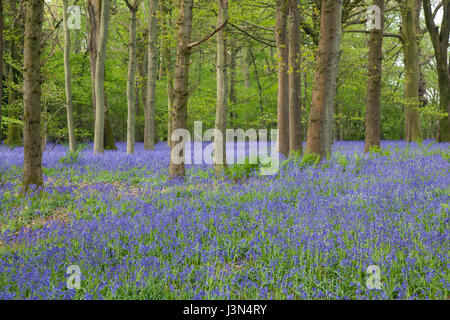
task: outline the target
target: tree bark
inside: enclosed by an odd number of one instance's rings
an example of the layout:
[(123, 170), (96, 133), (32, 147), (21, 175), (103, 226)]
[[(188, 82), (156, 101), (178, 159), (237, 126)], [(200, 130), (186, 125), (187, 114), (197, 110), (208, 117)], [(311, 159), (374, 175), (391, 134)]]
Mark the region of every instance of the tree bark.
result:
[[(226, 127), (228, 111), (228, 93), (227, 70), (226, 60), (227, 54), (225, 38), (225, 29), (221, 29), (217, 34), (217, 60), (216, 64), (217, 72), (217, 101), (215, 123), (216, 134), (221, 136), (214, 136), (214, 170), (217, 175), (224, 173), (226, 169)], [(217, 0), (218, 4), (218, 26), (222, 25), (228, 18), (228, 0)]]
[(135, 98), (135, 83), (136, 61), (136, 15), (138, 8), (138, 4), (139, 4), (137, 0), (132, 0), (130, 9), (129, 30), (129, 61), (128, 68), (127, 91), (127, 104), (128, 108), (127, 127), (127, 154), (133, 154), (135, 150), (135, 117), (136, 113), (135, 106), (136, 101)]
[(447, 55), (449, 42), (450, 18), (450, 0), (444, 0), (443, 5), (443, 14), (440, 29), (435, 25), (429, 0), (423, 0), (424, 14), (427, 28), (429, 32), (435, 55), (438, 78), (439, 91), (440, 97), (439, 103), (441, 113), (448, 113), (448, 116), (440, 119), (439, 122), (439, 131), (438, 138), (439, 142), (450, 142), (450, 74), (449, 63), (447, 59)]
[[(232, 105), (236, 104), (237, 100), (236, 93), (236, 70), (237, 62), (236, 57), (239, 50), (235, 45), (235, 41), (231, 40), (230, 47), (231, 45), (230, 60), (230, 65), (229, 88), (229, 101), (231, 105)], [(230, 111), (229, 109), (230, 126), (233, 127), (234, 123), (235, 113), (229, 107)], [(245, 78), (245, 74), (244, 72), (244, 76)], [(248, 65), (247, 68), (248, 70)]]
[(105, 68), (106, 48), (108, 31), (109, 9), (109, 0), (102, 0), (101, 5), (100, 22), (98, 40), (98, 46), (95, 69), (95, 101), (96, 109), (94, 143), (94, 153), (103, 153), (105, 148), (104, 144), (105, 114), (104, 80)]
[(69, 141), (69, 150), (73, 153), (75, 150), (75, 133), (73, 121), (72, 91), (71, 86), (71, 76), (70, 53), (70, 31), (67, 25), (67, 18), (68, 0), (63, 0), (63, 20), (64, 42), (64, 59), (65, 81), (66, 105), (67, 117), (67, 121)]
[(168, 39), (169, 33), (168, 29), (171, 22), (169, 16), (171, 12), (168, 3), (161, 3), (161, 8), (163, 15), (165, 19), (162, 30), (163, 57), (163, 61), (165, 65), (167, 86), (168, 106), (167, 137), (168, 136), (167, 142), (169, 147), (171, 146), (171, 139), (170, 139), (172, 131), (172, 111), (174, 100), (173, 70), (173, 66), (171, 54), (170, 44), (169, 37)]
[(94, 122), (95, 124), (96, 110), (95, 85), (95, 77), (96, 63), (98, 47), (98, 35), (100, 24), (101, 0), (87, 0), (87, 6), (89, 18), (89, 43), (88, 47), (90, 56), (91, 85), (92, 104), (93, 106)]
[(309, 114), (307, 139), (305, 153), (314, 153), (318, 155), (323, 159), (328, 153), (331, 153), (332, 131), (332, 123), (334, 100), (336, 90), (337, 70), (339, 59), (339, 51), (341, 35), (342, 0), (322, 0), (320, 35), (319, 45), (317, 50), (316, 63), (312, 96), (311, 109)]
[(145, 124), (145, 133), (144, 144), (145, 150), (154, 150), (156, 132), (155, 127), (155, 112), (156, 90), (156, 82), (158, 71), (157, 61), (158, 57), (157, 39), (157, 18), (158, 0), (150, 0), (149, 12), (148, 47), (148, 72), (147, 95), (147, 118)]
[(288, 157), (289, 149), (289, 88), (288, 86), (289, 82), (287, 70), (288, 68), (288, 47), (287, 34), (289, 6), (289, 0), (277, 0), (276, 5), (276, 41), (278, 65), (278, 86), (277, 109), (278, 133), (278, 151)]
[[(178, 22), (177, 43), (174, 88), (174, 104), (172, 110), (172, 130), (174, 131), (178, 129), (186, 129), (187, 111), (187, 106), (189, 94), (188, 87), (189, 68), (190, 62), (191, 49), (189, 45), (191, 40), (192, 22), (193, 0), (181, 0)], [(173, 155), (171, 151), (170, 168), (169, 171), (171, 178), (184, 177), (185, 173), (184, 150), (182, 150), (179, 155), (183, 160), (179, 163), (174, 163)], [(182, 143), (182, 139), (171, 141), (171, 150), (175, 144)]]
[(38, 187), (43, 184), (42, 169), (41, 134), (40, 120), (41, 120), (41, 82), (40, 65), (41, 43), (41, 35), (43, 15), (43, 0), (29, 0), (27, 4), (24, 43), (24, 63), (23, 67), (24, 73), (24, 81), (23, 85), (24, 97), (24, 121), (23, 125), (24, 147), (23, 187), (26, 191), (32, 184)]
[(301, 88), (301, 50), (300, 17), (300, 0), (290, 0), (290, 6), (289, 39), (289, 155), (291, 156), (296, 153), (302, 152), (302, 144), (301, 111), (302, 107)]
[[(102, 8), (102, 4), (103, 0), (87, 0), (87, 6), (89, 18), (89, 43), (90, 63), (91, 79), (92, 101), (94, 116), (94, 127), (96, 122), (96, 115), (97, 111), (96, 104), (97, 99), (96, 96), (96, 70), (97, 58), (99, 50), (99, 41), (101, 24)], [(103, 141), (104, 149), (111, 150), (115, 150), (117, 149), (115, 145), (114, 140), (110, 126), (108, 111), (105, 106), (104, 119), (104, 124)], [(95, 138), (95, 132), (94, 134), (94, 140)]]
[(405, 132), (405, 139), (407, 142), (418, 141), (422, 140), (420, 123), (419, 104), (419, 68), (417, 39), (416, 26), (416, 21), (415, 0), (398, 0), (400, 5), (402, 21), (402, 32), (405, 72), (404, 82)]
[[(11, 16), (15, 17), (19, 15), (19, 19), (14, 19), (9, 30), (13, 36), (9, 43), (9, 49), (11, 58), (16, 64), (20, 64), (20, 56), (19, 54), (21, 45), (23, 42), (23, 15), (22, 6), (18, 9), (16, 0), (10, 0), (10, 6)], [(20, 83), (20, 73), (12, 64), (9, 68), (8, 79), (9, 84), (8, 87), (8, 118), (19, 120), (20, 116), (19, 105), (19, 100), (20, 94), (16, 88)], [(20, 125), (11, 121), (8, 126), (6, 145), (13, 147), (21, 144)]]
[(383, 55), (382, 52), (384, 21), (384, 0), (373, 0), (373, 5), (380, 7), (380, 23), (381, 29), (373, 29), (370, 31), (369, 42), (368, 77), (366, 99), (365, 139), (365, 143), (364, 152), (368, 152), (371, 147), (380, 147), (380, 126), (381, 124), (380, 115), (382, 68)]

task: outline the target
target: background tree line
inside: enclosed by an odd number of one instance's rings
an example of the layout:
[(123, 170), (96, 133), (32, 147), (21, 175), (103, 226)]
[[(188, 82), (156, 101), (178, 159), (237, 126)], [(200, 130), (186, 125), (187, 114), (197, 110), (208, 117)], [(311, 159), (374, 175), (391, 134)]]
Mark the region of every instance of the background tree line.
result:
[[(10, 146), (21, 145), (26, 139), (27, 106), (26, 57), (26, 26), (31, 23), (40, 23), (39, 70), (42, 95), (39, 102), (40, 150), (44, 149), (46, 141), (67, 142), (72, 150), (79, 141), (94, 141), (94, 152), (101, 153), (105, 149), (115, 149), (114, 141), (127, 141), (127, 153), (134, 153), (134, 141), (143, 141), (146, 149), (151, 150), (156, 142), (167, 139), (171, 131), (180, 128), (192, 129), (194, 121), (203, 121), (204, 126), (220, 128), (279, 128), (279, 151), (286, 155), (302, 152), (302, 141), (306, 141), (306, 152), (326, 156), (334, 140), (366, 140), (366, 149), (379, 145), (380, 139), (401, 139), (417, 141), (427, 138), (449, 141), (449, 67), (448, 50), (450, 1), (410, 0), (277, 0), (271, 1), (227, 0), (86, 0), (8, 0), (2, 2), (0, 27), (2, 96), (0, 114), (0, 139)], [(367, 8), (374, 3), (381, 8), (381, 30), (365, 30)], [(68, 6), (76, 4), (81, 8), (81, 29), (71, 30), (67, 29)], [(171, 175), (184, 175), (184, 168), (171, 164)], [(43, 20), (26, 18), (34, 13), (33, 9), (39, 10)], [(219, 172), (225, 167), (216, 166)]]

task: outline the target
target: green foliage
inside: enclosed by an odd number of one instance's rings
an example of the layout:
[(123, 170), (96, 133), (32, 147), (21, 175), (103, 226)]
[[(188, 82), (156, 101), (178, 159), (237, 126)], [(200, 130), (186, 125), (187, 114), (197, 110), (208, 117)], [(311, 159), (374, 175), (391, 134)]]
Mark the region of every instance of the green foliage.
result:
[(300, 163), (300, 167), (303, 169), (307, 167), (313, 166), (313, 167), (317, 166), (320, 162), (320, 155), (313, 153), (305, 153)]
[(226, 173), (227, 178), (235, 182), (243, 181), (247, 179), (260, 168), (261, 162), (258, 157), (256, 163), (250, 163), (250, 158), (246, 157), (243, 164), (236, 164), (228, 166)]
[(86, 143), (81, 143), (77, 145), (77, 149), (74, 151), (68, 151), (66, 155), (63, 157), (59, 159), (59, 163), (63, 165), (73, 165), (77, 163), (78, 163), (80, 157), (80, 153), (84, 150), (88, 148), (90, 146)]
[(369, 148), (369, 152), (372, 159), (375, 155), (387, 156), (387, 157), (391, 156), (392, 152), (390, 149), (390, 147), (386, 148), (383, 149), (383, 148), (377, 146), (373, 146)]

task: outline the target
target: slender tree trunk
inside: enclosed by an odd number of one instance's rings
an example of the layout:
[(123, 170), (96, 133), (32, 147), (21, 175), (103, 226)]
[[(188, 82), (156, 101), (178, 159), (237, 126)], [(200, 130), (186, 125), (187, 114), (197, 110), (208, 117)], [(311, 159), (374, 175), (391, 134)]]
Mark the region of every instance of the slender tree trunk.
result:
[(69, 141), (69, 147), (70, 151), (75, 152), (75, 133), (73, 121), (72, 91), (71, 88), (71, 76), (70, 53), (70, 31), (67, 25), (67, 18), (68, 0), (63, 0), (63, 19), (64, 41), (64, 59), (65, 81), (66, 105), (67, 117), (67, 121)]
[(276, 40), (278, 64), (278, 88), (277, 109), (278, 117), (277, 115), (278, 127), (278, 151), (288, 157), (289, 149), (289, 90), (288, 83), (289, 85), (288, 74), (288, 53), (289, 55), (287, 36), (289, 4), (289, 0), (277, 0), (276, 5)]
[(405, 72), (404, 85), (405, 115), (405, 138), (407, 142), (418, 141), (422, 140), (420, 123), (419, 102), (418, 92), (419, 90), (419, 68), (417, 39), (416, 28), (416, 21), (415, 0), (403, 0), (398, 2), (400, 2), (402, 21), (402, 33), (403, 43)]
[(148, 43), (148, 72), (147, 95), (147, 118), (146, 120), (144, 145), (146, 150), (154, 150), (156, 132), (155, 127), (155, 113), (156, 91), (156, 82), (158, 71), (158, 55), (157, 40), (158, 42), (157, 33), (157, 18), (158, 0), (150, 0), (149, 13), (149, 25), (148, 34), (149, 38)]
[[(217, 72), (217, 100), (215, 124), (216, 133), (221, 135), (214, 137), (214, 169), (216, 174), (218, 175), (225, 172), (226, 168), (226, 127), (228, 111), (228, 92), (227, 69), (226, 61), (227, 54), (225, 38), (225, 30), (223, 29), (217, 33), (217, 60), (216, 64)], [(222, 25), (228, 18), (228, 0), (218, 0), (218, 26)]]
[[(103, 0), (87, 0), (87, 6), (89, 18), (89, 43), (90, 63), (91, 77), (92, 99), (94, 118), (94, 127), (96, 122), (97, 107), (96, 106), (97, 101), (96, 94), (96, 72), (97, 58), (98, 56), (100, 43), (99, 42), (101, 27), (102, 5)], [(104, 149), (111, 150), (115, 150), (117, 149), (114, 142), (114, 138), (110, 129), (109, 112), (106, 108), (104, 108), (103, 143)], [(109, 6), (109, 0), (104, 0), (108, 2), (108, 8)], [(94, 134), (94, 141), (95, 139), (95, 132)], [(108, 14), (108, 20), (109, 18), (109, 11)], [(104, 91), (103, 87), (102, 91)]]
[(430, 0), (423, 0), (424, 13), (426, 24), (434, 50), (438, 77), (439, 92), (440, 98), (439, 103), (441, 113), (448, 113), (448, 116), (440, 119), (439, 122), (439, 129), (438, 140), (441, 142), (450, 142), (450, 66), (447, 59), (448, 53), (450, 22), (450, 0), (444, 0), (443, 7), (443, 15), (440, 29), (435, 25), (431, 9)]
[(302, 151), (301, 110), (302, 106), (301, 89), (301, 45), (300, 22), (300, 0), (290, 0), (289, 44), (289, 156)]
[[(9, 49), (11, 58), (14, 63), (20, 64), (19, 48), (23, 42), (23, 15), (22, 8), (17, 9), (17, 0), (10, 0), (10, 11), (12, 17), (17, 17), (18, 14), (20, 19), (14, 19), (9, 30), (13, 36), (9, 43)], [(16, 88), (20, 82), (20, 74), (16, 68), (12, 64), (9, 68), (8, 81), (9, 82), (8, 89), (8, 118), (19, 120), (20, 116), (19, 105), (19, 100), (20, 94)], [(20, 125), (11, 121), (8, 126), (6, 145), (13, 147), (21, 144)]]
[(369, 54), (368, 77), (366, 100), (365, 138), (365, 145), (364, 152), (368, 152), (371, 147), (380, 147), (380, 127), (381, 123), (380, 116), (382, 64), (383, 56), (382, 51), (384, 22), (384, 0), (373, 0), (373, 5), (380, 7), (380, 29), (372, 29), (370, 33), (369, 44)]
[(127, 91), (127, 104), (128, 108), (127, 127), (127, 154), (133, 154), (135, 150), (135, 112), (136, 114), (135, 105), (135, 82), (136, 60), (136, 15), (138, 8), (138, 0), (132, 0), (130, 9), (129, 34), (129, 61), (128, 68)]
[(250, 44), (248, 44), (244, 47), (243, 54), (242, 62), (244, 77), (244, 85), (246, 89), (250, 88), (250, 79), (249, 64), (250, 56), (248, 47), (246, 47)]
[(91, 86), (92, 104), (93, 108), (94, 120), (95, 125), (96, 111), (95, 85), (95, 77), (96, 63), (98, 47), (98, 35), (100, 24), (101, 0), (87, 0), (87, 6), (89, 18), (89, 46), (88, 46), (90, 57)]
[(316, 65), (313, 88), (311, 108), (309, 116), (309, 120), (306, 146), (305, 153), (314, 153), (323, 158), (329, 153), (331, 153), (332, 129), (332, 123), (334, 99), (336, 90), (337, 70), (339, 59), (339, 51), (341, 35), (342, 0), (322, 0), (320, 35), (319, 44), (316, 57)]
[(43, 0), (28, 0), (27, 5), (24, 42), (24, 81), (23, 85), (24, 97), (24, 120), (23, 125), (24, 147), (23, 187), (26, 191), (32, 184), (38, 187), (43, 184), (42, 167), (41, 136), (41, 129), (40, 125), (41, 115), (41, 82), (40, 65), (41, 43), (41, 35), (43, 16)]
[[(177, 44), (174, 89), (174, 104), (172, 110), (172, 130), (174, 131), (178, 129), (186, 129), (187, 113), (187, 106), (189, 94), (188, 85), (189, 73), (189, 69), (191, 50), (189, 46), (191, 38), (192, 22), (193, 0), (181, 0), (178, 22)], [(169, 171), (172, 178), (185, 176), (184, 149), (181, 149), (179, 156), (183, 159), (180, 163), (175, 163), (171, 152), (170, 170)], [(171, 141), (171, 150), (175, 144), (182, 143), (182, 139)]]
[[(139, 56), (138, 71), (139, 75), (138, 84), (140, 95), (135, 98), (141, 103), (136, 103), (137, 109), (137, 113), (144, 111), (144, 123), (148, 117), (147, 116), (147, 83), (148, 61), (148, 45), (138, 47)], [(144, 142), (144, 129), (145, 123), (143, 127), (141, 123), (139, 126), (139, 141)], [(139, 111), (139, 104), (142, 103), (142, 109), (143, 110)], [(147, 38), (147, 32), (144, 32), (143, 38)], [(139, 44), (143, 41), (138, 41)]]
[(95, 70), (95, 101), (96, 109), (94, 143), (94, 153), (104, 153), (104, 140), (105, 118), (105, 108), (104, 85), (105, 64), (108, 29), (109, 11), (109, 0), (102, 0), (101, 7), (99, 32), (98, 41), (98, 46)]
[[(229, 101), (231, 105), (231, 106), (235, 105), (237, 101), (235, 84), (236, 80), (236, 69), (237, 63), (236, 59), (237, 53), (239, 49), (235, 47), (235, 41), (231, 40), (230, 47), (231, 45), (230, 60), (230, 67), (229, 88)], [(229, 109), (230, 126), (233, 127), (234, 125), (234, 121), (235, 115), (234, 113), (229, 106), (230, 111)]]
[(168, 4), (161, 2), (161, 10), (165, 18), (164, 23), (162, 29), (162, 40), (163, 50), (162, 50), (166, 73), (168, 104), (168, 110), (167, 133), (168, 138), (167, 141), (168, 145), (170, 148), (171, 139), (170, 139), (172, 131), (172, 111), (174, 99), (173, 74), (173, 65), (171, 55), (170, 42), (168, 37), (169, 33), (168, 29), (171, 23), (169, 16), (171, 12)]

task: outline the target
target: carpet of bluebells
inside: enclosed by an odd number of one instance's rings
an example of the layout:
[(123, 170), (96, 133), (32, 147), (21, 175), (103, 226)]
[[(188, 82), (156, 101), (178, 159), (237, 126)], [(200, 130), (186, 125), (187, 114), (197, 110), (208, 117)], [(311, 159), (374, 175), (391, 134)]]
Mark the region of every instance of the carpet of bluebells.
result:
[[(118, 143), (119, 151), (107, 151), (102, 155), (93, 155), (91, 146), (70, 157), (65, 146), (48, 147), (43, 157), (44, 187), (24, 195), (20, 192), (24, 149), (0, 146), (0, 299), (450, 299), (449, 259), (450, 145), (427, 142), (418, 145), (384, 140), (381, 150), (363, 155), (363, 142), (336, 142), (332, 154), (320, 164), (307, 166), (296, 160), (283, 162), (278, 176), (260, 176), (256, 171), (247, 179), (235, 181), (215, 177), (210, 165), (189, 165), (185, 181), (168, 180), (169, 148), (161, 142), (154, 151), (147, 152), (138, 143), (135, 155), (126, 155), (126, 144)], [(69, 265), (79, 265), (81, 272), (81, 289), (68, 289), (66, 272)], [(381, 289), (369, 289), (366, 284), (368, 278), (367, 267), (378, 265), (381, 272)]]

